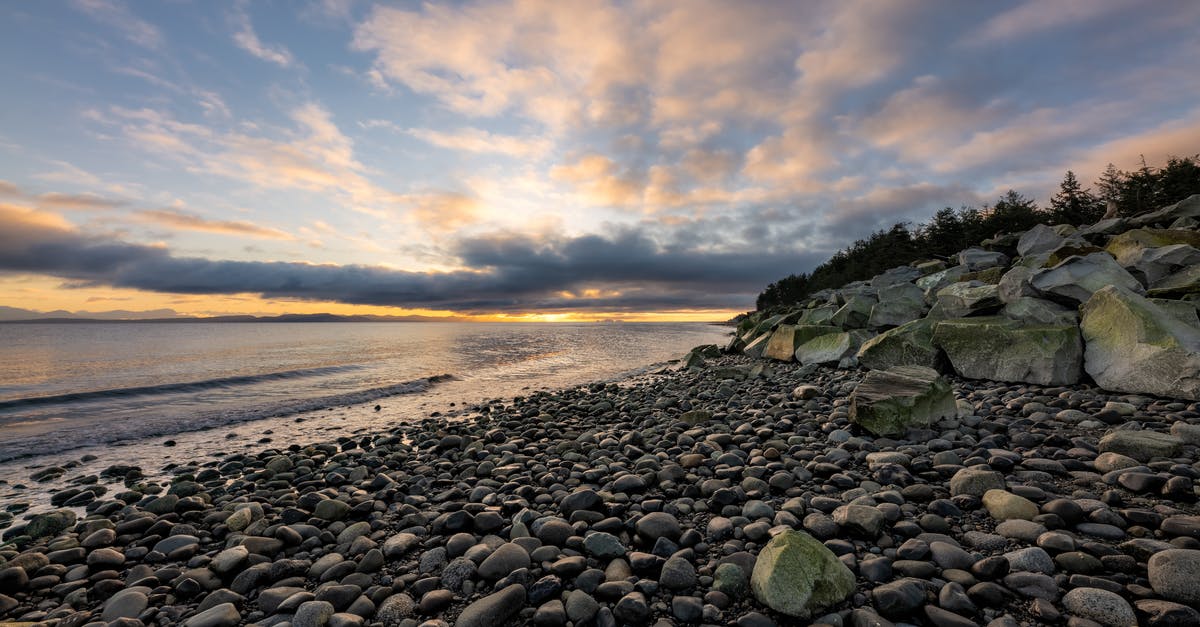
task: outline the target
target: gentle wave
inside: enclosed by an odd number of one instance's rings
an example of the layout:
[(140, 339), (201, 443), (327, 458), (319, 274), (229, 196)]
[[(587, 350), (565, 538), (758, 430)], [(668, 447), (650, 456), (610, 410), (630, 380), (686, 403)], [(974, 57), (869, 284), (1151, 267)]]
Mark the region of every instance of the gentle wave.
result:
[(99, 399), (108, 399), (122, 397), (194, 392), (296, 378), (327, 375), (361, 368), (361, 366), (346, 365), (291, 370), (252, 375), (225, 377), (196, 381), (67, 393), (55, 395), (30, 397), (5, 400), (0, 400), (0, 411), (12, 409)]
[(333, 407), (360, 404), (392, 396), (422, 393), (438, 383), (459, 379), (451, 374), (441, 374), (396, 384), (314, 398), (292, 400), (233, 411), (198, 412), (183, 422), (176, 420), (157, 420), (148, 416), (145, 420), (107, 423), (104, 429), (76, 430), (73, 435), (87, 435), (73, 440), (62, 438), (48, 440), (43, 436), (11, 439), (0, 443), (0, 462), (31, 457), (103, 444), (133, 443), (146, 438), (165, 436), (269, 418), (291, 415)]

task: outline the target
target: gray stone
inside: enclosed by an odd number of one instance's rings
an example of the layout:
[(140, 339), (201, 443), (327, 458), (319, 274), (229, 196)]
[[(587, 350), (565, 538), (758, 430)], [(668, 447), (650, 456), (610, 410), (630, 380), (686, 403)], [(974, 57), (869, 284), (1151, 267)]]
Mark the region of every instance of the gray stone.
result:
[(1178, 319), (1138, 294), (1111, 286), (1098, 290), (1081, 308), (1081, 330), (1085, 344), (1084, 368), (1101, 387), (1115, 391), (1153, 394), (1162, 396), (1200, 400), (1200, 330)]
[(1006, 266), (1009, 262), (1008, 257), (1002, 253), (984, 250), (980, 248), (973, 247), (959, 252), (957, 255), (959, 264), (966, 267), (968, 272), (973, 272), (999, 266)]
[(1133, 609), (1127, 601), (1119, 595), (1107, 590), (1088, 587), (1080, 587), (1067, 592), (1062, 599), (1064, 605), (1071, 614), (1083, 618), (1095, 621), (1108, 627), (1131, 627), (1138, 624), (1136, 616)]
[(968, 495), (982, 497), (987, 491), (992, 489), (1005, 490), (1004, 477), (997, 471), (969, 468), (959, 469), (950, 481), (949, 486), (951, 495)]
[(1058, 248), (1062, 243), (1064, 238), (1051, 227), (1043, 224), (1038, 224), (1021, 235), (1016, 247), (1018, 255), (1023, 256), (1050, 252)]
[(1004, 554), (1005, 559), (1009, 562), (1010, 571), (1015, 572), (1020, 571), (1041, 573), (1051, 575), (1055, 574), (1055, 565), (1053, 560), (1045, 550), (1039, 547), (1028, 547)]
[[(183, 623), (183, 627), (233, 627), (241, 623), (241, 616), (233, 603), (221, 603), (205, 610), (189, 618)], [(298, 626), (299, 623), (292, 623)]]
[(313, 600), (301, 604), (292, 618), (292, 623), (293, 627), (322, 627), (327, 624), (330, 618), (335, 612), (334, 606), (330, 602)]
[(912, 428), (928, 426), (939, 420), (957, 416), (957, 409), (952, 388), (932, 369), (916, 366), (901, 366), (884, 371), (874, 370), (868, 373), (851, 394), (849, 420), (878, 435), (902, 435)]
[(1082, 256), (1072, 256), (1052, 268), (1042, 270), (1035, 274), (1031, 281), (1033, 287), (1048, 297), (1074, 303), (1086, 303), (1094, 293), (1108, 286), (1118, 286), (1137, 293), (1143, 293), (1144, 289), (1140, 282), (1119, 265), (1107, 252), (1097, 252)]
[(823, 544), (807, 534), (799, 531), (785, 530), (764, 546), (756, 561), (751, 578), (751, 588), (757, 600), (774, 610), (793, 617), (808, 618), (819, 610), (841, 602), (855, 591), (855, 579), (853, 573)]
[(934, 329), (932, 343), (945, 352), (956, 372), (962, 377), (1000, 381), (1036, 383), (1042, 385), (1070, 385), (1078, 382), (1082, 374), (1083, 346), (1078, 328), (1074, 324), (1044, 325), (1024, 325), (1003, 317), (986, 317), (941, 321)]
[(1178, 455), (1182, 447), (1183, 441), (1177, 437), (1152, 431), (1115, 430), (1109, 432), (1101, 438), (1098, 448), (1102, 453), (1114, 453), (1130, 457), (1144, 462), (1156, 457), (1170, 458)]
[(514, 543), (507, 543), (500, 546), (487, 557), (478, 567), (478, 574), (485, 579), (492, 580), (497, 580), (520, 568), (527, 568), (530, 564), (530, 558), (525, 549)]
[(937, 291), (937, 301), (939, 309), (946, 318), (960, 318), (994, 312), (1000, 309), (1003, 304), (999, 298), (999, 289), (997, 285), (982, 284), (976, 281), (955, 283)]
[(512, 584), (499, 591), (487, 596), (472, 603), (465, 608), (454, 623), (455, 627), (498, 627), (504, 624), (524, 607), (526, 598), (526, 592), (524, 586), (517, 584)]
[(136, 618), (147, 608), (149, 588), (137, 585), (137, 587), (127, 588), (116, 593), (105, 602), (101, 616), (102, 620), (110, 622), (122, 618)]
[(1196, 585), (1200, 578), (1200, 550), (1186, 549), (1172, 549), (1156, 553), (1147, 560), (1147, 571), (1150, 584), (1155, 592), (1169, 600), (1194, 606), (1200, 605), (1200, 585)]

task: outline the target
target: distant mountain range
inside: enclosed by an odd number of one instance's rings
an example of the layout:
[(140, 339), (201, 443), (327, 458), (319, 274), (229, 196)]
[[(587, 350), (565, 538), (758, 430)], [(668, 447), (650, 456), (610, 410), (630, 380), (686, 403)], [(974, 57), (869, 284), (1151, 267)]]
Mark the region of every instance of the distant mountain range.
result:
[(76, 323), (147, 322), (157, 323), (236, 322), (462, 322), (470, 319), (456, 316), (446, 317), (435, 317), (415, 315), (399, 316), (364, 315), (339, 315), (326, 313), (310, 314), (286, 314), (275, 316), (232, 315), (207, 317), (184, 316), (170, 309), (147, 311), (127, 311), (121, 310), (77, 313), (61, 310), (42, 312), (0, 305), (0, 323)]

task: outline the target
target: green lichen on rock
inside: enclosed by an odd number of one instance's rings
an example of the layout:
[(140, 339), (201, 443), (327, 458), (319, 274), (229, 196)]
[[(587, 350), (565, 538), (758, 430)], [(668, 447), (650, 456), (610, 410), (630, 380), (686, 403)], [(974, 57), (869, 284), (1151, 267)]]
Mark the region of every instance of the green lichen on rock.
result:
[(1200, 330), (1180, 320), (1144, 297), (1111, 285), (1098, 291), (1081, 307), (1081, 329), (1085, 345), (1084, 368), (1101, 387), (1113, 391), (1154, 394), (1159, 396), (1200, 400)]
[(854, 574), (821, 542), (801, 531), (787, 530), (774, 537), (761, 551), (756, 561), (750, 583), (756, 599), (774, 610), (793, 617), (806, 618), (823, 609), (844, 601), (856, 590)]
[(874, 370), (868, 373), (855, 389), (850, 398), (850, 421), (879, 436), (902, 435), (913, 427), (925, 427), (941, 419), (955, 417), (957, 413), (957, 405), (951, 386), (933, 369), (917, 366), (900, 366), (887, 370)]
[(861, 331), (847, 332), (825, 334), (814, 338), (799, 346), (795, 352), (795, 360), (802, 364), (816, 364), (837, 363), (844, 357), (853, 353), (856, 348), (862, 332)]
[(74, 525), (77, 517), (73, 510), (61, 509), (35, 515), (24, 529), (24, 534), (34, 539), (45, 537), (53, 537)]
[(1144, 249), (1161, 247), (1179, 244), (1184, 244), (1200, 248), (1200, 232), (1181, 229), (1156, 229), (1144, 228), (1130, 230), (1112, 237), (1104, 248), (1110, 254), (1122, 265), (1128, 265), (1137, 254)]
[(775, 330), (762, 353), (763, 357), (784, 361), (793, 361), (796, 349), (802, 344), (819, 336), (842, 331), (838, 327), (823, 325), (795, 325), (781, 324)]
[(912, 365), (936, 368), (939, 360), (937, 349), (932, 344), (933, 328), (937, 321), (929, 319), (919, 319), (886, 331), (863, 343), (856, 354), (860, 365), (875, 370), (884, 370), (897, 366)]
[(1003, 317), (984, 317), (941, 321), (935, 326), (932, 340), (934, 345), (944, 351), (957, 374), (966, 378), (1013, 382), (1024, 382), (1045, 385), (1068, 385), (1077, 383), (1081, 379), (1083, 348), (1078, 328), (1074, 323), (1048, 324), (1025, 324)]

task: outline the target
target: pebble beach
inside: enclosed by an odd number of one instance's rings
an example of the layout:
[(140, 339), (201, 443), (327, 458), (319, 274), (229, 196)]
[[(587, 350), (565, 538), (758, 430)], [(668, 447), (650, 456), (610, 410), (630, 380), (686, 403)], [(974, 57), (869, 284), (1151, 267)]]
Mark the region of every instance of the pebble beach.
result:
[(307, 445), (274, 442), (211, 461), (191, 461), (182, 450), (166, 478), (149, 480), (152, 469), (116, 464), (92, 475), (66, 476), (72, 486), (53, 495), (56, 510), (10, 520), (0, 552), (0, 618), (17, 624), (92, 625), (496, 626), (509, 625), (990, 625), (1199, 625), (1200, 509), (1195, 505), (1200, 418), (1196, 403), (1107, 392), (1090, 385), (1052, 387), (949, 378), (958, 415), (895, 438), (876, 437), (850, 422), (849, 397), (864, 375), (861, 371), (765, 362), (708, 350), (706, 358), (627, 380), (482, 402), (443, 416), (395, 416), (395, 428)]

